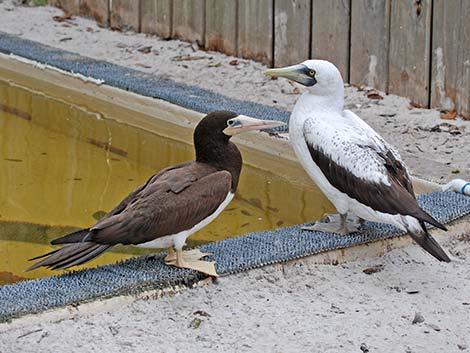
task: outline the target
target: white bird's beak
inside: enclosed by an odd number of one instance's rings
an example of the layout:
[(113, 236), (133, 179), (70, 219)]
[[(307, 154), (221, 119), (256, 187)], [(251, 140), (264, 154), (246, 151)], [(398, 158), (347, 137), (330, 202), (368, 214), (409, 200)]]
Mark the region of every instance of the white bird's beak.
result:
[(284, 122), (273, 120), (265, 120), (257, 119), (242, 115), (240, 115), (232, 119), (227, 122), (228, 126), (223, 131), (226, 135), (231, 136), (249, 131), (253, 131), (257, 130), (268, 129), (286, 125)]
[(264, 74), (273, 77), (283, 77), (288, 79), (299, 83), (305, 86), (314, 86), (317, 82), (315, 76), (315, 71), (309, 68), (303, 64), (298, 64), (296, 65), (290, 66), (282, 68), (270, 69), (264, 71)]
[(294, 65), (286, 67), (280, 68), (275, 68), (269, 69), (264, 71), (264, 74), (273, 77), (284, 77), (295, 81), (295, 77), (296, 78), (302, 73), (303, 73), (305, 67), (301, 64), (297, 64), (299, 65)]

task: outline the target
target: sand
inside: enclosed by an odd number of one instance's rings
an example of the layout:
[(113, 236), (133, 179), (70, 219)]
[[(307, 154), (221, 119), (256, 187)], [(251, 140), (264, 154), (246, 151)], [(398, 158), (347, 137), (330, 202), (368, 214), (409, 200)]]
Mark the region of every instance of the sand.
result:
[[(303, 262), (272, 266), (219, 279), (216, 283), (155, 299), (151, 294), (94, 314), (80, 307), (71, 309), (68, 317), (34, 324), (13, 325), (0, 334), (0, 352), (168, 352), (332, 352), (366, 352), (409, 352), (418, 353), (470, 351), (470, 234), (443, 243), (460, 261), (442, 265), (415, 246), (389, 252), (382, 257), (375, 257), (338, 265), (314, 265)], [(377, 269), (376, 273), (364, 274), (364, 269)]]
[[(337, 265), (315, 265), (305, 261), (268, 267), (222, 278), (211, 284), (194, 289), (187, 289), (157, 299), (151, 295), (129, 298), (104, 310), (90, 310), (86, 305), (68, 309), (69, 313), (56, 319), (37, 316), (39, 323), (28, 319), (0, 327), (0, 352), (228, 352), (428, 352), (470, 352), (470, 231), (466, 230), (439, 240), (458, 260), (448, 264), (440, 264), (415, 245), (388, 252), (383, 257), (373, 257)], [(262, 75), (263, 65), (217, 53), (200, 51), (190, 44), (177, 41), (165, 41), (141, 34), (113, 32), (96, 26), (94, 22), (79, 18), (63, 23), (54, 22), (51, 17), (62, 13), (58, 9), (17, 7), (10, 1), (0, 1), (0, 30), (50, 45), (151, 73), (162, 74), (176, 80), (220, 91), (229, 96), (251, 100), (291, 110), (303, 87), (281, 80), (270, 80)], [(381, 93), (383, 100), (367, 99), (366, 92), (353, 87), (346, 87), (347, 107), (358, 114), (398, 148), (410, 168), (416, 175), (437, 181), (446, 181), (455, 176), (469, 179), (470, 123), (462, 120), (443, 121), (436, 110), (411, 108), (407, 99)], [(146, 54), (138, 49), (151, 45), (150, 52)], [(373, 273), (367, 274), (362, 271), (370, 268)]]

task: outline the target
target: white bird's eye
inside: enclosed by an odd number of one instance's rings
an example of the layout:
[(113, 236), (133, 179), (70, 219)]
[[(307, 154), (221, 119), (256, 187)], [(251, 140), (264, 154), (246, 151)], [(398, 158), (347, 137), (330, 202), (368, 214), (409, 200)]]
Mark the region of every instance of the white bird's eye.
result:
[(227, 123), (228, 126), (232, 126), (234, 124), (234, 120), (228, 120)]

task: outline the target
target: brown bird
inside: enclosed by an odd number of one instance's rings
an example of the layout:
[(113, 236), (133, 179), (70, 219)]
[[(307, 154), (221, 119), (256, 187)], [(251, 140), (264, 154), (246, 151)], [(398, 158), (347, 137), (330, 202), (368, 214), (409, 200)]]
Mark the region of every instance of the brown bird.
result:
[(286, 124), (278, 121), (256, 119), (225, 111), (215, 111), (204, 117), (197, 126), (194, 132), (194, 141), (196, 160), (166, 168), (150, 178), (147, 182), (128, 195), (124, 200), (92, 227), (78, 231), (52, 241), (51, 244), (64, 244), (63, 247), (29, 260), (43, 259), (30, 267), (26, 271), (32, 270), (43, 266), (53, 269), (64, 269), (86, 263), (117, 244), (132, 245), (147, 248), (168, 248), (168, 254), (165, 259), (166, 263), (181, 268), (190, 268), (213, 276), (217, 276), (213, 262), (199, 260), (208, 254), (201, 253), (198, 249), (183, 252), (183, 247), (188, 237), (214, 220), (231, 201), (236, 191), (242, 166), (242, 157), (237, 147), (230, 140), (231, 136), (248, 131), (278, 127)]

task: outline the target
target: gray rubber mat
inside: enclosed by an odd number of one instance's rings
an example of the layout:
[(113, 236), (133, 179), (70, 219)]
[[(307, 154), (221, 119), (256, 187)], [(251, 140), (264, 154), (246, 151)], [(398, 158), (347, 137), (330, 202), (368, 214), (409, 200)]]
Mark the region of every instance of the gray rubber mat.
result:
[[(64, 275), (33, 280), (0, 287), (0, 323), (28, 313), (36, 313), (47, 309), (123, 294), (130, 294), (149, 289), (158, 289), (175, 285), (191, 285), (204, 277), (193, 270), (182, 270), (167, 266), (163, 262), (164, 253), (154, 256), (138, 257), (115, 264), (92, 269), (73, 272)], [(226, 275), (264, 266), (270, 264), (282, 262), (332, 250), (344, 248), (369, 242), (404, 235), (398, 229), (388, 225), (366, 222), (360, 232), (346, 236), (302, 230), (300, 225), (269, 231), (252, 233), (201, 246), (201, 250), (213, 253), (213, 258), (217, 263), (217, 270), (220, 275)], [(470, 197), (451, 192), (436, 192), (419, 196), (418, 201), (423, 208), (444, 224), (470, 214)]]
[[(189, 109), (204, 113), (208, 113), (215, 110), (227, 110), (262, 119), (274, 119), (287, 122), (291, 113), (276, 108), (252, 102), (230, 98), (221, 94), (195, 86), (176, 82), (172, 80), (107, 62), (86, 57), (70, 52), (58, 49), (32, 41), (19, 38), (15, 36), (0, 32), (0, 52), (7, 54), (13, 54), (45, 64), (48, 64), (69, 72), (76, 73), (104, 81), (105, 84), (142, 95), (161, 99)], [(284, 131), (288, 128), (284, 126), (272, 130)]]

